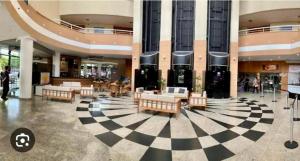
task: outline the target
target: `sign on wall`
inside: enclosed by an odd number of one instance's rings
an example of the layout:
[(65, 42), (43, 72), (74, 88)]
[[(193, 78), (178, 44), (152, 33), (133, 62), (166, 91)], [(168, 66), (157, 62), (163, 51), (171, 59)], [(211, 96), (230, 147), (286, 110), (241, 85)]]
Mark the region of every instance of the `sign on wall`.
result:
[(279, 69), (279, 65), (273, 64), (269, 64), (267, 65), (263, 65), (263, 71), (277, 71)]

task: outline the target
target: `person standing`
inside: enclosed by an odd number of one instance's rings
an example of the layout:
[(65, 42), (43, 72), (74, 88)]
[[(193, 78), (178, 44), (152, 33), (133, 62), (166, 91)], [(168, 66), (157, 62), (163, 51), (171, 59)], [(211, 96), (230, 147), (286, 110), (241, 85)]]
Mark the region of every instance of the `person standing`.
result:
[(260, 92), (258, 90), (258, 85), (259, 87), (258, 82), (258, 80), (255, 76), (255, 79), (253, 81), (253, 93), (254, 93), (258, 92), (256, 93)]
[(8, 98), (7, 97), (9, 90), (9, 80), (10, 68), (9, 66), (5, 66), (5, 69), (3, 77), (3, 82), (2, 80), (3, 84), (3, 92), (1, 97), (5, 102)]

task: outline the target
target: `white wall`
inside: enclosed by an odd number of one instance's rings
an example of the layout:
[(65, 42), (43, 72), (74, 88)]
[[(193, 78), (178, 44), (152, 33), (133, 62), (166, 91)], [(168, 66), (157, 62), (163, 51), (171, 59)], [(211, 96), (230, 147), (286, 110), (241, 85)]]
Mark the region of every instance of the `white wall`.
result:
[(96, 14), (111, 15), (124, 16), (129, 17), (133, 17), (133, 1), (131, 0), (100, 0), (96, 1), (88, 0), (83, 0), (71, 1), (59, 0), (59, 14), (61, 15), (76, 14)]
[(59, 0), (29, 0), (29, 6), (30, 4), (33, 8), (46, 17), (52, 20), (55, 19), (59, 19)]
[(298, 8), (300, 8), (300, 2), (297, 0), (241, 0), (240, 3), (240, 11), (239, 15), (242, 15), (254, 13), (262, 11), (274, 10), (279, 9)]

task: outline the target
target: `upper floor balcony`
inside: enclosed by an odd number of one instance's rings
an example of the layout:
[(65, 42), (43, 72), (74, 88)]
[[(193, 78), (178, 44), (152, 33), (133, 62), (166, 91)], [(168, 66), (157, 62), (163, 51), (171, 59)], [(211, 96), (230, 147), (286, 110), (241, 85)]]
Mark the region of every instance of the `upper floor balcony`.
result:
[(132, 31), (124, 30), (111, 29), (91, 28), (84, 28), (69, 23), (65, 21), (59, 20), (52, 20), (44, 16), (35, 10), (34, 8), (22, 1), (6, 1), (5, 3), (8, 10), (12, 16), (22, 29), (32, 36), (36, 40), (54, 47), (70, 50), (75, 52), (79, 52), (83, 54), (106, 55), (110, 55), (131, 56), (132, 35)]
[(281, 25), (279, 26), (275, 26), (255, 28), (243, 30), (239, 30), (239, 56), (252, 56), (275, 55), (290, 55), (300, 53), (300, 25)]

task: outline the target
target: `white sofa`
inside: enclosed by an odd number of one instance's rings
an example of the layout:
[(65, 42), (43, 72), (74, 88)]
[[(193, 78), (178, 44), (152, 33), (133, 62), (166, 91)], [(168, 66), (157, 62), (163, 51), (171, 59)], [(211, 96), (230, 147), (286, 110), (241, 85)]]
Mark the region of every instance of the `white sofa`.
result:
[(180, 99), (178, 99), (174, 96), (170, 95), (160, 95), (148, 93), (142, 93), (140, 98), (139, 101), (138, 107), (138, 111), (147, 110), (163, 112), (170, 113), (175, 113), (177, 117), (180, 112), (181, 104)]
[(66, 100), (72, 102), (75, 100), (75, 93), (74, 89), (73, 89), (69, 87), (55, 86), (49, 85), (47, 85), (43, 87), (42, 92), (42, 98), (43, 100), (45, 96), (47, 100), (48, 99), (53, 99)]
[(64, 82), (60, 85), (63, 87), (68, 87), (74, 89), (76, 91), (80, 91), (81, 87), (81, 83), (79, 82)]
[(143, 93), (150, 94), (154, 94), (154, 91), (148, 91), (143, 89), (145, 88), (141, 87), (137, 87), (139, 88), (136, 88), (134, 95), (134, 102), (138, 102), (141, 97), (142, 92)]
[(163, 93), (163, 95), (166, 95), (173, 96), (177, 98), (184, 99), (188, 99), (189, 93), (189, 92), (186, 87), (166, 87), (166, 89)]

